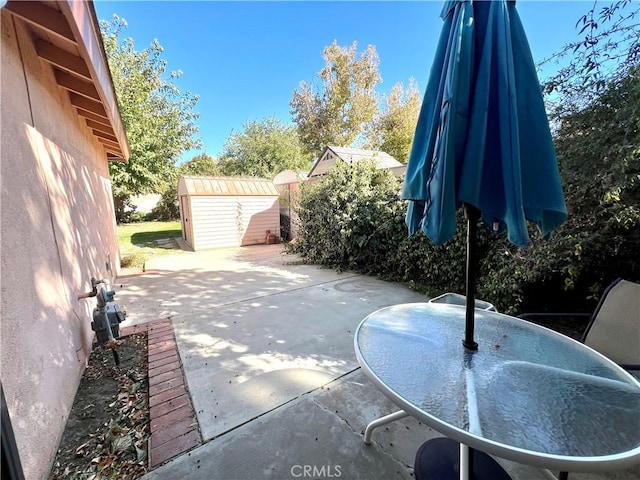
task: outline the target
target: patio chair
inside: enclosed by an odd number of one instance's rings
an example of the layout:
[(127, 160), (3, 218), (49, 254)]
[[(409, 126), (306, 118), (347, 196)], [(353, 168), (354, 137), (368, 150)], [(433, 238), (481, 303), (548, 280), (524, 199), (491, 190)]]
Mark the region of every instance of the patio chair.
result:
[(581, 339), (582, 343), (601, 353), (627, 370), (640, 372), (640, 284), (621, 279), (617, 279), (606, 288), (593, 314), (585, 313), (524, 313), (517, 317), (527, 320), (543, 320), (561, 317), (582, 318), (588, 320), (586, 327)]

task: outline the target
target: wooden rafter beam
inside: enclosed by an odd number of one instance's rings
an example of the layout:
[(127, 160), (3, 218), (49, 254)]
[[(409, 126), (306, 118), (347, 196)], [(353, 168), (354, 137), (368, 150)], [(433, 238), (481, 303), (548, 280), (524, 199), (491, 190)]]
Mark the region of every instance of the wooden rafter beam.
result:
[(108, 146), (117, 149), (117, 151), (121, 151), (121, 149), (118, 143), (98, 136), (96, 136), (96, 139), (101, 143), (106, 146)]
[(70, 100), (73, 105), (78, 108), (85, 110), (105, 118), (109, 118), (102, 104), (98, 102), (89, 99), (80, 95), (70, 92)]
[(115, 133), (111, 127), (102, 124), (88, 119), (85, 119), (86, 123), (88, 127), (96, 131), (99, 131), (110, 135), (111, 137), (112, 135), (115, 139)]
[(111, 127), (110, 123), (108, 118), (102, 116), (84, 109), (76, 106), (76, 108), (78, 115), (84, 117), (85, 119), (94, 121), (108, 127)]
[(70, 91), (95, 101), (100, 102), (101, 100), (99, 95), (94, 85), (93, 84), (82, 80), (74, 76), (56, 69), (55, 74), (56, 82), (62, 87)]
[(58, 68), (77, 76), (88, 82), (93, 82), (88, 67), (83, 59), (57, 47), (39, 38), (36, 43), (36, 50), (38, 55), (44, 60)]
[(92, 130), (93, 134), (97, 137), (114, 142), (117, 144), (117, 137), (114, 136), (104, 132), (97, 130), (93, 129), (95, 130)]
[(107, 159), (110, 161), (118, 161), (123, 162), (124, 160), (123, 155), (121, 149), (117, 149), (103, 145), (102, 145), (104, 149), (107, 154)]
[(56, 37), (75, 45), (77, 44), (72, 30), (65, 16), (60, 12), (39, 2), (31, 1), (23, 1), (15, 0), (7, 3), (6, 8), (16, 16), (29, 23), (45, 30)]

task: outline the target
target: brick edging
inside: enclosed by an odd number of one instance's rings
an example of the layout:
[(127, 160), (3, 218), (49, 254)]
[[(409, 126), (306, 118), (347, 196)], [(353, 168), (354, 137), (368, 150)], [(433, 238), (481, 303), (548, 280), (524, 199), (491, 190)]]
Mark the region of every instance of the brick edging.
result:
[(187, 387), (171, 320), (165, 319), (121, 329), (121, 337), (146, 331), (148, 344), (149, 417), (150, 434), (149, 445), (149, 468), (152, 469), (179, 455), (188, 451), (202, 443), (199, 427), (189, 392)]

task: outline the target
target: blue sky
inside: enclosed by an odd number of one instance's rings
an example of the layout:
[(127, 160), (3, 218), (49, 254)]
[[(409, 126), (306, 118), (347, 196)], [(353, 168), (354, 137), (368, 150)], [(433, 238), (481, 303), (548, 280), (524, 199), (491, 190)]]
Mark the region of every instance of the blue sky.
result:
[[(232, 132), (241, 132), (244, 122), (275, 116), (287, 124), (291, 122), (289, 103), (295, 90), (303, 80), (312, 81), (324, 65), (322, 49), (337, 39), (339, 45), (348, 46), (356, 39), (360, 52), (369, 44), (375, 45), (380, 59), (380, 71), (383, 81), (378, 92), (387, 93), (396, 82), (407, 84), (410, 77), (415, 78), (422, 93), (426, 85), (429, 71), (442, 23), (439, 15), (442, 3), (438, 1), (385, 2), (381, 1), (322, 2), (266, 1), (261, 2), (179, 1), (119, 1), (95, 0), (98, 18), (110, 20), (114, 13), (127, 20), (128, 28), (123, 35), (134, 38), (138, 51), (146, 48), (155, 37), (162, 44), (169, 70), (182, 70), (182, 76), (176, 83), (181, 91), (189, 91), (200, 96), (196, 110), (200, 115), (198, 122), (204, 149), (185, 153), (183, 161), (203, 152), (217, 157), (222, 151), (225, 139)], [(577, 37), (576, 21), (593, 6), (593, 1), (556, 1), (520, 0), (517, 5), (536, 62), (549, 56)], [(552, 66), (543, 71), (543, 76), (552, 73)]]

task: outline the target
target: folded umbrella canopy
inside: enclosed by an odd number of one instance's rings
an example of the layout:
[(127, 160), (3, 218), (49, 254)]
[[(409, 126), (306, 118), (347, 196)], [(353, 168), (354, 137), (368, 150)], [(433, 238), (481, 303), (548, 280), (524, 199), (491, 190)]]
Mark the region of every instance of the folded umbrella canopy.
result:
[(524, 30), (515, 8), (515, 1), (490, 1), (452, 0), (446, 2), (441, 15), (444, 23), (417, 125), (402, 193), (403, 198), (409, 200), (407, 220), (410, 235), (421, 229), (435, 244), (442, 244), (454, 235), (456, 227), (456, 210), (464, 205), (468, 212), (469, 232), (467, 263), (467, 330), (464, 344), (469, 348), (473, 343), (474, 278), (470, 268), (474, 263), (475, 226), (478, 216), (498, 230), (506, 230), (508, 240), (519, 247), (528, 244), (527, 220), (537, 225), (545, 237), (565, 221), (567, 215), (552, 141), (540, 86)]

